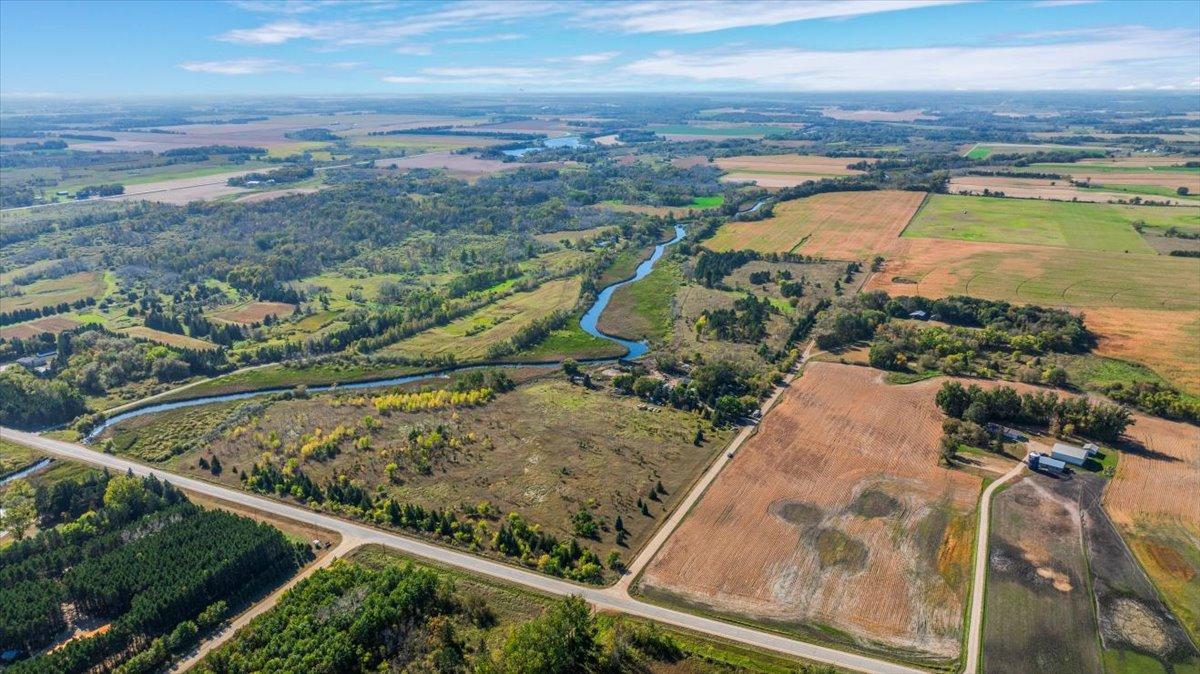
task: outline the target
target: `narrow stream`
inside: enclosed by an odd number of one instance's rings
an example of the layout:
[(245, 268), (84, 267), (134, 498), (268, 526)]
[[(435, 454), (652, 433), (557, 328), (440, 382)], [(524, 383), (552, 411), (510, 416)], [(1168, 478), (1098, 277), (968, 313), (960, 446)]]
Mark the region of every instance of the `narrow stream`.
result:
[[(596, 325), (601, 314), (607, 306), (615, 289), (646, 277), (664, 253), (666, 247), (679, 241), (685, 234), (683, 226), (675, 225), (676, 234), (670, 241), (657, 245), (651, 255), (637, 267), (633, 277), (610, 285), (601, 291), (592, 307), (581, 317), (580, 328), (592, 335), (619, 344), (629, 351), (623, 358), (630, 359), (639, 357), (647, 352), (649, 346), (644, 342), (630, 341), (600, 332)], [(277, 387), (244, 392), (206, 396), (183, 400), (159, 403), (135, 409), (112, 416), (91, 430), (83, 441), (90, 442), (111, 426), (134, 417), (177, 409), (214, 403), (234, 401), (291, 391), (295, 387)], [(498, 367), (557, 367), (562, 363), (556, 362), (517, 364), (467, 365), (436, 371), (377, 380), (348, 383), (308, 386), (307, 392), (316, 393), (332, 390), (349, 390), (386, 387), (436, 379), (447, 379), (452, 372)]]
[(51, 459), (46, 458), (38, 461), (27, 467), (0, 478), (0, 486), (4, 485), (15, 480), (27, 477), (45, 468), (50, 465)]

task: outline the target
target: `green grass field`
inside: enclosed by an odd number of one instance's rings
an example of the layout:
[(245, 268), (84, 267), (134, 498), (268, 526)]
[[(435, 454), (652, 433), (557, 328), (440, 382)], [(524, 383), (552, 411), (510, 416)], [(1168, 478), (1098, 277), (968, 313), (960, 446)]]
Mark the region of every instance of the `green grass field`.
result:
[(1200, 208), (1135, 206), (947, 195), (931, 195), (902, 235), (907, 237), (953, 239), (968, 241), (1041, 245), (1095, 251), (1150, 253), (1154, 252), (1133, 227), (1133, 222), (1143, 222), (1152, 227), (1194, 227), (1200, 224)]
[(1046, 144), (976, 144), (964, 155), (971, 159), (985, 159), (996, 154), (1029, 154), (1040, 152), (1071, 150), (1084, 154), (1089, 152), (1102, 153), (1102, 148)]
[(671, 314), (672, 300), (678, 287), (684, 278), (678, 264), (669, 260), (663, 260), (649, 275), (638, 281), (617, 289), (599, 322), (599, 328), (605, 333), (618, 335), (630, 339), (666, 339), (671, 327)]
[(1191, 174), (1200, 175), (1200, 167), (1188, 167), (1180, 164), (1178, 158), (1174, 163), (1169, 159), (1164, 159), (1162, 165), (1149, 166), (1141, 165), (1094, 163), (1032, 163), (1025, 169), (1032, 172), (1063, 173), (1068, 174), (1075, 172), (1088, 173), (1140, 173), (1144, 174), (1165, 172)]
[(706, 209), (709, 208), (715, 208), (723, 205), (725, 199), (724, 195), (695, 197), (688, 206), (690, 207)]
[(512, 356), (512, 360), (523, 361), (555, 361), (567, 358), (581, 359), (614, 358), (624, 356), (624, 349), (610, 341), (595, 337), (583, 331), (579, 326), (579, 316), (570, 319), (565, 327), (552, 331), (547, 338), (535, 346)]

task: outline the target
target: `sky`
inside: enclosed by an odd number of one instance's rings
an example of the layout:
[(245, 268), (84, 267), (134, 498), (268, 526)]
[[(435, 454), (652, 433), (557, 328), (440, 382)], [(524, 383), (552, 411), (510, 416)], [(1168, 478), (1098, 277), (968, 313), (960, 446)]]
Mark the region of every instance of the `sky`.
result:
[(518, 0), (332, 2), (325, 0), (72, 2), (5, 0), (0, 3), (0, 97), (234, 95), (329, 95), (485, 92), (686, 91), (847, 91), (1136, 90), (1200, 91), (1200, 3), (1195, 0), (1115, 2), (1079, 0), (1009, 0), (1003, 3), (906, 0), (742, 0), (609, 2)]

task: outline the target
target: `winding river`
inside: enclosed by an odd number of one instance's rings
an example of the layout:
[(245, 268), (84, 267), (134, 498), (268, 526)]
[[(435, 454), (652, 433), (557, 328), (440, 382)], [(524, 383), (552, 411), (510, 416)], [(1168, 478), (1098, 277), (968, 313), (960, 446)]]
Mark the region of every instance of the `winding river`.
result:
[[(645, 342), (631, 341), (601, 332), (596, 325), (616, 289), (641, 279), (648, 275), (661, 257), (667, 247), (681, 240), (685, 232), (681, 225), (675, 225), (675, 237), (669, 241), (657, 245), (652, 254), (637, 267), (633, 276), (605, 287), (599, 294), (596, 301), (580, 320), (580, 327), (586, 332), (596, 337), (621, 345), (628, 350), (623, 359), (635, 359), (645, 354), (649, 347)], [(84, 442), (91, 442), (109, 427), (135, 417), (177, 409), (214, 403), (234, 401), (291, 391), (295, 387), (275, 387), (236, 393), (206, 396), (183, 400), (159, 403), (138, 408), (112, 416), (91, 430)], [(466, 365), (423, 373), (369, 381), (309, 386), (307, 392), (316, 393), (332, 390), (350, 390), (393, 386), (435, 379), (445, 379), (455, 372), (496, 367), (558, 367), (562, 361), (526, 364), (490, 364)]]

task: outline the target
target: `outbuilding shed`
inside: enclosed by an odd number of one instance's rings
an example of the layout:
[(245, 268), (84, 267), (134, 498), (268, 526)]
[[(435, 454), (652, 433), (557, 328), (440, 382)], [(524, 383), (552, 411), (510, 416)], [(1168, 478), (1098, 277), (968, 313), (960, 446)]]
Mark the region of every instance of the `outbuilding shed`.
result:
[(1071, 464), (1080, 466), (1084, 465), (1089, 455), (1086, 449), (1063, 443), (1056, 443), (1051, 450), (1051, 457)]

